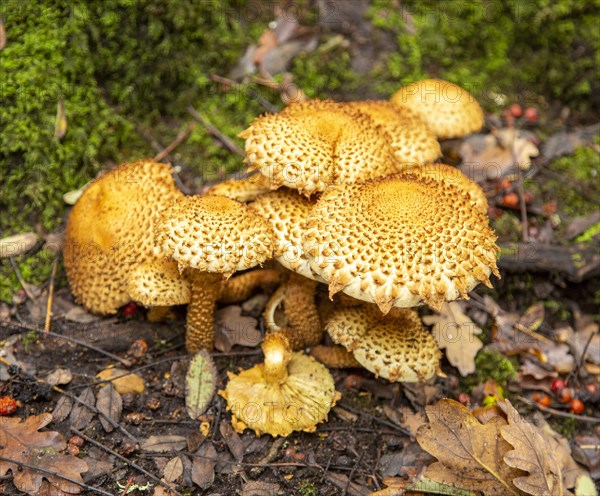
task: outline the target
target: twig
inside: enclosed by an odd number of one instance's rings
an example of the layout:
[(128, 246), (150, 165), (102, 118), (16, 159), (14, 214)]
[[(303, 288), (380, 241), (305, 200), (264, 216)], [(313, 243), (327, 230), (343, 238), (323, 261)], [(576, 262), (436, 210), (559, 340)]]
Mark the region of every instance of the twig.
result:
[(95, 492), (103, 495), (110, 496), (114, 496), (110, 493), (105, 491), (86, 484), (84, 483), (63, 475), (57, 472), (49, 470), (39, 466), (29, 464), (21, 460), (16, 460), (2, 456), (0, 456), (0, 461), (14, 464), (19, 467), (23, 467), (41, 472), (47, 475), (56, 477), (74, 484), (87, 490)]
[(119, 362), (126, 366), (131, 366), (131, 362), (109, 352), (90, 344), (71, 337), (55, 333), (51, 331), (45, 331), (34, 326), (17, 322), (12, 322), (12, 325), (42, 334), (71, 342), (78, 345), (92, 350)]
[(568, 412), (564, 412), (553, 408), (544, 406), (528, 399), (528, 398), (522, 396), (518, 396), (519, 399), (531, 406), (535, 406), (537, 408), (542, 411), (553, 415), (562, 417), (569, 418), (579, 421), (593, 423), (600, 423), (600, 417), (592, 417), (583, 415), (573, 414)]
[(57, 254), (53, 262), (49, 285), (47, 303), (45, 323), (44, 327), (44, 331), (47, 335), (50, 330), (52, 313), (51, 307), (52, 308), (54, 289), (54, 285), (59, 258), (59, 255)]
[[(522, 238), (525, 243), (529, 241), (528, 227), (527, 208), (525, 198), (525, 193), (523, 179), (523, 175), (519, 164), (515, 161), (517, 168), (517, 186), (519, 197), (520, 205), (520, 209), (522, 232)], [(514, 143), (512, 146), (513, 160), (517, 159), (516, 158), (516, 153), (514, 150)]]
[[(248, 89), (244, 92), (251, 97), (255, 99), (268, 111), (272, 113), (276, 113), (280, 110), (277, 107), (267, 100), (261, 95), (251, 89)], [(214, 81), (225, 85), (234, 87), (241, 84), (231, 79), (227, 78), (214, 74), (209, 74), (210, 79)]]
[(178, 133), (174, 140), (166, 147), (157, 154), (153, 159), (155, 161), (161, 161), (173, 151), (190, 136), (196, 125), (195, 122), (189, 122), (185, 129)]
[(9, 256), (9, 261), (18, 280), (23, 289), (30, 300), (35, 301), (35, 298), (28, 288), (27, 284), (24, 280), (17, 265), (12, 256)]
[(197, 112), (197, 110), (191, 105), (187, 107), (188, 113), (195, 119), (203, 125), (209, 133), (226, 147), (230, 152), (235, 153), (243, 157), (245, 156), (245, 153), (229, 138), (223, 134), (210, 123), (207, 119)]
[(343, 491), (343, 496), (346, 496), (356, 470), (362, 460), (363, 457), (365, 452), (365, 449), (363, 449), (360, 454), (360, 455), (353, 466), (348, 477), (348, 479), (345, 487)]
[(133, 481), (133, 477), (131, 475), (128, 480), (120, 495), (120, 496), (124, 496), (128, 493), (127, 492)]
[(144, 468), (129, 460), (115, 451), (105, 446), (91, 438), (75, 428), (71, 427), (70, 430), (91, 444), (114, 456), (129, 466), (139, 471), (160, 485), (177, 495), (182, 496), (177, 490), (153, 474), (144, 469)]

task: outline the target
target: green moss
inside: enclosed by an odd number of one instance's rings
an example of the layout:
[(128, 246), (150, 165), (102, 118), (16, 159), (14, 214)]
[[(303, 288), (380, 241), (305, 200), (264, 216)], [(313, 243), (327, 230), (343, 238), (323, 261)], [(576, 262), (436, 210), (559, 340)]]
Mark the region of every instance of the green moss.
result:
[(563, 436), (570, 440), (573, 439), (577, 431), (578, 423), (575, 418), (549, 417), (549, 423), (550, 427), (558, 433)]
[(398, 85), (427, 75), (440, 77), (467, 86), (479, 96), (486, 108), (513, 101), (528, 103), (541, 100), (539, 95), (557, 99), (577, 109), (585, 109), (589, 103), (589, 98), (600, 87), (597, 69), (600, 58), (600, 40), (596, 32), (598, 1), (584, 3), (576, 0), (545, 0), (506, 2), (474, 2), (470, 0), (457, 0), (450, 2), (439, 2), (435, 0), (406, 0), (399, 4), (393, 0), (374, 0), (369, 13), (374, 25), (392, 32), (396, 35), (397, 51), (387, 56), (387, 77), (375, 82), (386, 94), (394, 91)]
[(318, 492), (314, 484), (314, 483), (307, 481), (302, 481), (299, 487), (298, 488), (299, 494), (302, 496), (317, 496)]
[(513, 213), (505, 211), (497, 219), (492, 222), (492, 226), (497, 234), (500, 240), (504, 242), (517, 242), (521, 239), (522, 233), (521, 225), (519, 220)]
[(479, 352), (475, 358), (476, 372), (463, 380), (464, 387), (469, 391), (475, 386), (483, 383), (489, 379), (493, 379), (496, 383), (505, 389), (508, 382), (517, 376), (518, 365), (515, 359), (508, 358), (500, 354), (484, 348)]
[(594, 241), (600, 234), (600, 223), (596, 223), (587, 229), (580, 235), (575, 239), (576, 242), (583, 243), (588, 243)]
[(600, 155), (594, 150), (585, 145), (576, 149), (572, 155), (557, 158), (548, 165), (548, 170), (543, 181), (531, 180), (526, 180), (526, 188), (531, 191), (543, 202), (556, 200), (559, 213), (570, 218), (589, 215), (597, 211), (598, 207), (594, 202), (600, 195)]

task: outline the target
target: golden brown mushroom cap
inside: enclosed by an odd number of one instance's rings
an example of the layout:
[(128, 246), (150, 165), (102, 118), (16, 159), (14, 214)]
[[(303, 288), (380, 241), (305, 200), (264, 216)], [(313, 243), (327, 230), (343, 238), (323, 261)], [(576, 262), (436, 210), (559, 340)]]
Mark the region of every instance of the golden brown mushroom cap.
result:
[(412, 169), (408, 173), (424, 177), (428, 177), (439, 181), (443, 181), (449, 184), (453, 184), (460, 189), (464, 190), (468, 193), (478, 209), (483, 213), (487, 215), (488, 209), (487, 199), (484, 192), (481, 187), (458, 169), (452, 166), (440, 163), (431, 163), (418, 168)]
[(325, 326), (333, 341), (344, 346), (347, 350), (351, 351), (358, 362), (369, 371), (373, 372), (376, 376), (399, 382), (414, 382), (426, 380), (434, 376), (439, 366), (440, 352), (433, 335), (424, 328), (416, 312), (409, 309), (394, 308), (389, 314), (383, 315), (375, 305), (364, 304), (360, 306), (341, 308), (332, 315)]
[(131, 299), (146, 307), (182, 305), (190, 303), (190, 282), (179, 272), (176, 261), (169, 259), (161, 259), (157, 257), (156, 261), (139, 265), (132, 270), (127, 282), (127, 291)]
[(399, 110), (392, 102), (380, 100), (382, 101), (367, 101), (349, 102), (344, 105), (356, 109), (366, 114), (388, 134), (391, 146), (403, 170), (429, 162), (433, 161), (442, 155), (439, 143), (433, 133), (416, 112), (407, 109)]
[(437, 137), (442, 138), (454, 138), (461, 137), (480, 130), (484, 122), (483, 112), (479, 104), (469, 92), (458, 86), (447, 81), (435, 79), (428, 79), (411, 83), (401, 88), (391, 97), (391, 102), (401, 108), (409, 108), (417, 112)]
[(227, 401), (227, 409), (232, 411), (232, 424), (239, 433), (246, 428), (254, 429), (257, 435), (265, 433), (275, 436), (288, 436), (294, 431), (314, 431), (318, 423), (326, 420), (329, 411), (334, 406), (338, 396), (332, 376), (326, 368), (314, 359), (302, 353), (292, 353), (286, 338), (278, 333), (271, 333), (266, 336), (262, 346), (266, 361), (236, 375), (228, 372), (229, 380), (225, 390), (219, 392)]
[(329, 185), (358, 181), (387, 175), (397, 171), (398, 167), (393, 151), (388, 143), (388, 138), (367, 115), (331, 101), (312, 100), (308, 102), (292, 104), (278, 114), (271, 114), (255, 119), (248, 129), (238, 135), (245, 139), (246, 162), (271, 180), (271, 188), (276, 189), (282, 185), (295, 189), (308, 196), (326, 190)]
[(268, 223), (246, 205), (229, 198), (218, 196), (189, 196), (172, 203), (164, 212), (155, 229), (156, 242), (164, 254), (173, 258), (179, 265), (180, 269), (189, 267), (208, 272), (219, 272), (228, 275), (236, 271), (250, 268), (262, 263), (272, 256), (274, 236)]
[(214, 196), (224, 196), (238, 201), (244, 203), (255, 200), (259, 196), (271, 190), (269, 178), (260, 174), (254, 174), (244, 179), (232, 179), (223, 181), (210, 187), (204, 194)]
[(71, 289), (76, 299), (90, 311), (103, 314), (113, 314), (123, 305), (131, 300), (127, 290), (127, 281), (133, 266), (156, 260), (153, 250), (153, 227), (166, 205), (171, 201), (183, 196), (174, 183), (169, 165), (145, 160), (121, 165), (98, 178), (86, 188), (69, 215), (65, 235), (64, 262)]
[(258, 197), (250, 206), (259, 215), (267, 220), (272, 227), (276, 237), (275, 259), (285, 267), (305, 277), (323, 282), (321, 278), (313, 272), (303, 251), (302, 242), (302, 236), (308, 214), (314, 202), (301, 195), (296, 191), (286, 188), (282, 188), (278, 190), (269, 192)]
[(304, 250), (313, 269), (329, 283), (330, 296), (340, 291), (356, 298), (376, 303), (385, 314), (392, 306), (410, 307), (425, 303), (438, 309), (443, 302), (467, 297), (467, 292), (480, 282), (490, 285), (488, 277), (492, 272), (497, 275), (495, 233), (489, 228), (486, 216), (474, 207), (469, 195), (453, 185), (411, 175), (397, 175), (365, 182), (333, 187), (322, 195), (310, 212), (304, 236)]

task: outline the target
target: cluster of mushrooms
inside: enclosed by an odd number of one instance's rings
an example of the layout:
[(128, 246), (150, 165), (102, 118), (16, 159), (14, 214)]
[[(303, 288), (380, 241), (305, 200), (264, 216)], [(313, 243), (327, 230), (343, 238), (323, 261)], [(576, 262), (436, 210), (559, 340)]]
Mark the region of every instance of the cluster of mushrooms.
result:
[[(279, 113), (258, 117), (240, 136), (245, 139), (246, 161), (255, 175), (219, 183), (202, 195), (184, 196), (175, 185), (169, 165), (146, 160), (122, 165), (101, 176), (85, 189), (68, 218), (64, 256), (67, 275), (75, 298), (91, 312), (110, 315), (132, 300), (149, 308), (148, 319), (161, 320), (173, 305), (187, 305), (186, 348), (190, 353), (213, 348), (213, 315), (217, 302), (242, 302), (259, 287), (273, 291), (264, 311), (267, 333), (262, 345), (266, 361), (230, 377), (224, 392), (235, 428), (285, 436), (296, 430), (314, 430), (338, 399), (333, 380), (326, 367), (361, 366), (390, 381), (425, 381), (439, 370), (440, 350), (413, 307), (425, 304), (437, 310), (445, 302), (465, 297), (480, 282), (490, 286), (490, 274), (498, 275), (496, 237), (488, 224), (486, 198), (481, 188), (453, 167), (434, 162), (441, 154), (438, 139), (462, 137), (483, 127), (483, 112), (473, 96), (456, 85), (440, 80), (423, 80), (401, 88), (389, 101), (339, 102), (319, 100), (291, 104)], [(327, 285), (330, 298), (317, 298), (319, 284)], [(322, 345), (325, 329), (335, 346)], [(301, 351), (310, 346), (312, 357)], [(267, 263), (269, 268), (249, 270)]]

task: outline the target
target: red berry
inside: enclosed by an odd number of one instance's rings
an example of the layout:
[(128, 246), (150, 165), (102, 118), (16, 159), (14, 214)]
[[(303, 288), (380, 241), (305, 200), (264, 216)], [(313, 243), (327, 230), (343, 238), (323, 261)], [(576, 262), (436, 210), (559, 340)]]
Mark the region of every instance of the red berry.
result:
[(509, 110), (511, 114), (513, 117), (518, 118), (522, 116), (523, 114), (523, 110), (520, 104), (515, 103), (511, 105), (510, 104)]
[(508, 207), (516, 207), (519, 203), (519, 197), (513, 192), (506, 194), (503, 198), (503, 205), (507, 206)]
[(551, 388), (555, 391), (561, 391), (566, 385), (565, 381), (561, 378), (557, 378), (553, 380), (551, 384)]
[(549, 396), (545, 394), (538, 393), (534, 393), (533, 398), (534, 401), (538, 404), (546, 407), (550, 406), (551, 402), (551, 400)]
[(126, 317), (131, 316), (137, 312), (138, 307), (135, 303), (131, 302), (131, 303), (126, 304), (121, 310), (122, 315)]
[(539, 115), (537, 109), (534, 107), (530, 107), (526, 108), (524, 113), (526, 121), (529, 123), (537, 123), (539, 119)]
[(579, 399), (575, 398), (570, 400), (570, 411), (576, 414), (580, 414), (584, 411), (585, 407), (584, 403)]
[(564, 388), (560, 390), (558, 395), (561, 402), (564, 403), (569, 403), (573, 398), (573, 392), (572, 388), (564, 387)]
[(457, 397), (457, 401), (466, 406), (468, 406), (470, 403), (471, 399), (469, 395), (467, 393), (461, 392)]
[(10, 415), (16, 411), (18, 405), (16, 400), (8, 396), (0, 397), (0, 415), (5, 416)]

